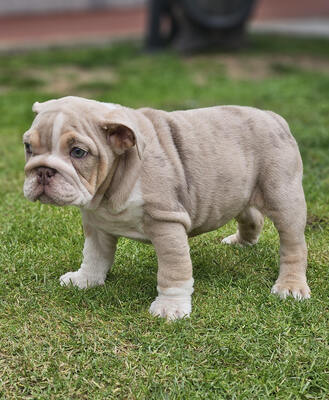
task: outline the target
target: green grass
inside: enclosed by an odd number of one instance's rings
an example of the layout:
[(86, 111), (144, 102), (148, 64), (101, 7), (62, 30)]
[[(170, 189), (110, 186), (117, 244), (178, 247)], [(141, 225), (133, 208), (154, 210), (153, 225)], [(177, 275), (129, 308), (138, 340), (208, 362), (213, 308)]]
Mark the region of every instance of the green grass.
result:
[[(0, 69), (0, 399), (323, 399), (329, 399), (328, 292), (329, 232), (329, 41), (252, 36), (249, 48), (234, 54), (214, 53), (182, 58), (170, 53), (145, 56), (136, 44), (120, 44), (105, 48), (62, 49), (1, 56)], [(29, 203), (22, 195), (24, 157), (21, 136), (33, 119), (31, 103), (68, 94), (84, 95), (104, 101), (121, 103), (132, 107), (149, 106), (171, 110), (222, 104), (250, 105), (275, 111), (287, 119), (299, 144), (304, 162), (304, 185), (308, 206), (308, 221), (306, 235), (309, 251), (308, 279), (312, 290), (312, 299), (304, 302), (282, 301), (269, 293), (278, 272), (278, 236), (271, 222), (267, 221), (259, 243), (253, 248), (240, 248), (221, 245), (220, 240), (235, 230), (234, 221), (217, 231), (190, 240), (195, 282), (192, 318), (171, 324), (150, 316), (147, 310), (156, 294), (156, 256), (152, 247), (125, 239), (120, 240), (115, 264), (105, 286), (84, 291), (60, 287), (58, 278), (62, 273), (79, 268), (83, 239), (79, 210), (72, 208), (61, 208)], [(260, 62), (259, 70), (246, 71), (248, 63)], [(232, 62), (241, 69), (237, 76), (232, 77)], [(78, 70), (76, 79), (72, 79), (72, 66)], [(89, 78), (80, 81), (78, 77), (86, 74)]]

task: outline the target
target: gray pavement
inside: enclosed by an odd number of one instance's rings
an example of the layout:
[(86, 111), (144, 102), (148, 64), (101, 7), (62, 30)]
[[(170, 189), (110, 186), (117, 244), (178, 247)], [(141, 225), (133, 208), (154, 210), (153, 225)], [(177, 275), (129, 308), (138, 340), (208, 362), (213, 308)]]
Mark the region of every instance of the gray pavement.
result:
[(316, 37), (329, 38), (329, 17), (325, 18), (303, 18), (285, 19), (275, 20), (255, 21), (250, 24), (249, 29), (250, 32), (264, 33), (283, 34), (288, 35), (304, 37)]

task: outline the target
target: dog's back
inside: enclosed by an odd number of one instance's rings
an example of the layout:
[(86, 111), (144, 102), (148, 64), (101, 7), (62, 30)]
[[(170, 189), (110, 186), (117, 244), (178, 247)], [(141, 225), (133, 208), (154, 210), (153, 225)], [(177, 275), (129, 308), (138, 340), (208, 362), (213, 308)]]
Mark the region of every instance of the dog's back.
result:
[(185, 210), (191, 219), (190, 234), (196, 234), (218, 228), (236, 216), (254, 199), (263, 204), (263, 200), (259, 195), (262, 191), (262, 175), (267, 174), (269, 179), (284, 179), (281, 174), (289, 174), (291, 164), (296, 164), (301, 169), (299, 152), (296, 143), (283, 119), (275, 114), (249, 107), (229, 106), (214, 107), (194, 110), (168, 112), (149, 109), (140, 109), (141, 113), (150, 120), (154, 128), (151, 150), (145, 153), (145, 169), (152, 172), (152, 178), (148, 172), (148, 179), (144, 181), (144, 192), (154, 194), (156, 186), (157, 195), (154, 200), (163, 211), (167, 209)]

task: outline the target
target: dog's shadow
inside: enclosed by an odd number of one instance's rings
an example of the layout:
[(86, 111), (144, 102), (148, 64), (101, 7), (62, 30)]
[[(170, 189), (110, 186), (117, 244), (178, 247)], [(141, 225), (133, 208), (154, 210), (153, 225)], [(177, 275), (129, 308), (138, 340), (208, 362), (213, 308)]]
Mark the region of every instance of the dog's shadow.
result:
[[(72, 287), (67, 288), (65, 298), (70, 297), (70, 306), (75, 305), (78, 309), (82, 307), (93, 310), (101, 308), (116, 310), (128, 309), (135, 312), (148, 306), (157, 294), (156, 288), (157, 260), (155, 251), (150, 246), (125, 240), (124, 245), (118, 249), (115, 263), (107, 278), (104, 286), (82, 290)], [(265, 242), (251, 247), (228, 246), (220, 243), (220, 239), (216, 237), (207, 239), (202, 247), (191, 241), (191, 255), (196, 290), (199, 285), (205, 287), (211, 282), (211, 286), (217, 285), (219, 290), (228, 288), (264, 285), (271, 287), (277, 272), (276, 266), (278, 261), (275, 249)], [(133, 252), (127, 251), (127, 247), (133, 247)]]

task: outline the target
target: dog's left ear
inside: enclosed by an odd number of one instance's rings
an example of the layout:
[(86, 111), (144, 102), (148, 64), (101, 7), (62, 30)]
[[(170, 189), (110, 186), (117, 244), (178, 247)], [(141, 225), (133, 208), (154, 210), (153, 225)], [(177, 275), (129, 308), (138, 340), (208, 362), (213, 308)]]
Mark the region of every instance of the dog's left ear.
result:
[(106, 133), (106, 138), (111, 147), (116, 154), (121, 155), (132, 147), (136, 145), (136, 137), (133, 131), (128, 127), (124, 125), (120, 124), (112, 124), (110, 123), (103, 126), (103, 129)]
[(41, 108), (41, 103), (37, 102), (35, 102), (32, 107), (32, 111), (36, 114), (38, 114), (40, 112)]
[(112, 117), (109, 121), (104, 121), (101, 125), (102, 130), (106, 133), (106, 139), (112, 149), (116, 154), (120, 155), (124, 153), (136, 145), (137, 154), (141, 160), (144, 147), (144, 141), (141, 135), (136, 128), (135, 129), (129, 121), (124, 123), (118, 122), (114, 122), (115, 118)]
[(54, 104), (56, 104), (57, 100), (56, 99), (52, 99), (52, 100), (45, 101), (41, 103), (39, 102), (35, 102), (32, 107), (32, 110), (36, 115), (43, 111), (45, 111), (50, 106)]

